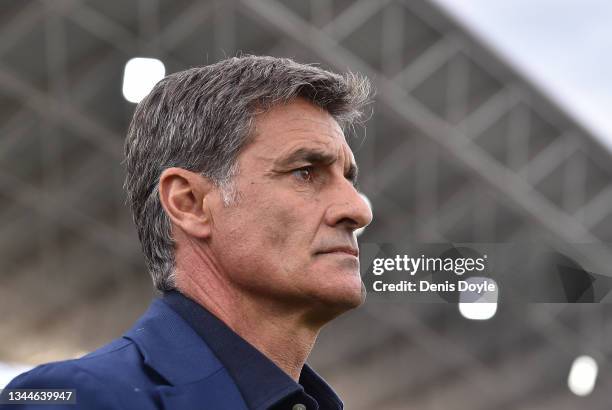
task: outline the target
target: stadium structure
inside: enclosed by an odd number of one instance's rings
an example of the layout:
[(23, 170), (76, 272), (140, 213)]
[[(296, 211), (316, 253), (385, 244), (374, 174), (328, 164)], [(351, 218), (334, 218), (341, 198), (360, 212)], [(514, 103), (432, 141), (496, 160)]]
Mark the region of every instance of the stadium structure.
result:
[[(241, 53), (285, 56), (338, 71), (354, 70), (370, 77), (377, 90), (371, 118), (365, 129), (357, 128), (354, 150), (360, 169), (360, 187), (372, 203), (376, 220), (361, 237), (362, 242), (543, 242), (559, 248), (580, 264), (604, 275), (612, 275), (612, 253), (607, 244), (612, 239), (612, 169), (610, 153), (595, 137), (481, 40), (436, 5), (426, 1), (267, 0), (219, 1), (163, 0), (119, 1), (98, 0), (3, 1), (0, 8), (0, 244), (2, 267), (0, 274), (0, 361), (30, 364), (78, 356), (122, 334), (144, 310), (153, 294), (123, 190), (123, 140), (135, 105), (124, 100), (121, 91), (124, 66), (131, 57), (158, 57), (169, 73)], [(415, 304), (384, 308), (368, 301), (362, 308), (343, 316), (323, 331), (310, 361), (339, 392), (349, 409), (468, 409), (472, 410), (607, 409), (612, 381), (610, 308), (605, 304), (500, 304), (493, 319), (473, 322), (462, 317), (455, 304)], [(594, 356), (600, 365), (596, 387), (588, 397), (578, 397), (567, 389), (567, 376), (573, 360), (582, 353)], [(588, 252), (576, 243), (589, 243)]]

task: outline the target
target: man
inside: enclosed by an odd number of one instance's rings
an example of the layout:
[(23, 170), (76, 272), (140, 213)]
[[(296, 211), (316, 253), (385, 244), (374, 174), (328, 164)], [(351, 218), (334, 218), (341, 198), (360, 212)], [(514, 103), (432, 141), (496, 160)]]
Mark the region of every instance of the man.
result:
[(103, 409), (342, 409), (342, 403), (330, 387), (305, 363), (321, 327), (340, 314), (361, 304), (366, 296), (360, 276), (355, 230), (370, 224), (372, 213), (354, 186), (358, 169), (342, 130), (358, 119), (370, 91), (366, 80), (351, 74), (342, 76), (286, 59), (246, 56), (169, 75), (159, 83), (137, 107), (126, 139), (127, 191), (148, 269), (162, 297), (154, 301), (145, 315), (123, 337), (82, 358), (40, 366), (16, 378), (7, 388), (76, 388), (77, 405), (64, 408)]

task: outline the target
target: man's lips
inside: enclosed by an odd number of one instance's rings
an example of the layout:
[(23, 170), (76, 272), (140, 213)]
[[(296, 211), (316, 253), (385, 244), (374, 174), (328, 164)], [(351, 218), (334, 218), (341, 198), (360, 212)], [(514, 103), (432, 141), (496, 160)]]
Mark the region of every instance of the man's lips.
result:
[(359, 250), (355, 248), (350, 247), (340, 246), (341, 247), (337, 247), (329, 248), (325, 250), (317, 252), (316, 254), (320, 254), (339, 253), (343, 253), (351, 255), (357, 257), (359, 256)]

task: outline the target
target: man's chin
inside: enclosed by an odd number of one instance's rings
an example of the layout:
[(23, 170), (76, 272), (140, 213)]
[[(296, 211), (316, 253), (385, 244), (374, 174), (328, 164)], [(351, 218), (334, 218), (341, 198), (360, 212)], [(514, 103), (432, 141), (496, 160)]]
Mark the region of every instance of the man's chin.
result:
[(366, 298), (366, 287), (360, 279), (358, 283), (343, 283), (341, 287), (340, 284), (334, 291), (325, 294), (319, 295), (316, 302), (318, 309), (323, 314), (329, 315), (329, 320), (341, 314), (358, 307), (364, 303)]
[(350, 301), (350, 309), (352, 309), (356, 308), (360, 306), (365, 302), (367, 293), (366, 288), (363, 282), (361, 280), (360, 282), (360, 286), (359, 290), (355, 293), (354, 298)]
[(366, 296), (366, 289), (364, 283), (359, 279), (358, 283), (353, 284), (349, 287), (346, 288), (346, 293), (339, 298), (339, 301), (342, 301), (347, 307), (352, 308), (360, 307), (359, 306), (364, 303)]

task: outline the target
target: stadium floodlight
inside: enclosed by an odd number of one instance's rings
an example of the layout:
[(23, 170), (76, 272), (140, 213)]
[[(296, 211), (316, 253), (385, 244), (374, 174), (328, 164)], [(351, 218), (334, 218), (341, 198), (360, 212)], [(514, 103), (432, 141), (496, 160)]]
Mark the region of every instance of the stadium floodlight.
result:
[(137, 57), (129, 60), (125, 66), (123, 80), (123, 95), (126, 100), (133, 103), (138, 103), (149, 93), (155, 84), (165, 76), (165, 67), (162, 61), (152, 58), (147, 58)]
[[(497, 311), (499, 288), (497, 284), (492, 278), (486, 277), (468, 277), (465, 281), (468, 285), (469, 290), (460, 291), (458, 308), (462, 316), (471, 320), (487, 320), (493, 317)], [(494, 287), (494, 291), (489, 290), (478, 293), (476, 285), (485, 285)]]
[(593, 391), (598, 372), (598, 366), (596, 361), (590, 356), (583, 355), (576, 358), (571, 367), (568, 377), (568, 386), (571, 392), (579, 396), (587, 396)]
[[(369, 199), (365, 194), (361, 193), (359, 193), (359, 194), (370, 209), (372, 209), (372, 205), (370, 200)], [(366, 227), (361, 227), (363, 228), (358, 228), (355, 232), (356, 236), (360, 236), (364, 231)]]
[(497, 303), (485, 302), (478, 302), (476, 303), (459, 303), (459, 310), (462, 315), (466, 318), (472, 320), (487, 320), (493, 317), (497, 310)]

